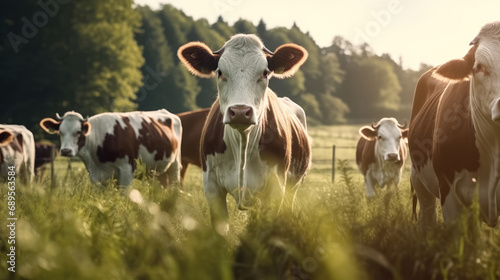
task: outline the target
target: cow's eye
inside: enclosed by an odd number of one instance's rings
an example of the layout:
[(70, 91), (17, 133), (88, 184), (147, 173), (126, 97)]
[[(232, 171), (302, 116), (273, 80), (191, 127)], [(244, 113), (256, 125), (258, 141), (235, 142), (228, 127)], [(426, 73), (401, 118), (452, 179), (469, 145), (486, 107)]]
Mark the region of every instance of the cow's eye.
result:
[(217, 75), (219, 79), (223, 79), (224, 81), (225, 77), (220, 69), (218, 70), (217, 71)]
[(262, 74), (260, 78), (260, 80), (267, 79), (270, 73), (270, 70), (269, 69), (265, 69)]
[(485, 66), (480, 63), (477, 63), (477, 64), (474, 69), (474, 72), (477, 73), (482, 73), (486, 75), (488, 75), (489, 74)]
[(378, 135), (378, 139), (381, 140), (384, 138), (380, 135)]

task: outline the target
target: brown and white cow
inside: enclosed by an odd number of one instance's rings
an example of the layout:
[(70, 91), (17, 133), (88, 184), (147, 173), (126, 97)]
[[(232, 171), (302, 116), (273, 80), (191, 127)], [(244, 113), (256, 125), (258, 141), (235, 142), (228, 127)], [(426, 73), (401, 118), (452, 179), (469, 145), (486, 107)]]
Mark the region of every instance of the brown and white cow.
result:
[[(33, 182), (34, 176), (34, 165), (35, 157), (34, 138), (32, 133), (25, 127), (21, 125), (10, 125), (2, 124), (0, 127), (0, 134), (4, 136), (3, 145), (0, 145), (0, 178), (7, 178), (9, 165), (15, 167), (15, 171), (25, 183)], [(9, 137), (5, 138), (9, 133), (12, 137), (8, 141)]]
[(440, 199), (445, 222), (454, 221), (460, 216), (463, 208), (471, 205), (478, 186), (480, 212), (483, 220), (491, 227), (497, 225), (500, 208), (500, 131), (500, 22), (494, 22), (484, 26), (471, 44), (472, 46), (468, 53), (461, 59), (452, 60), (430, 70), (421, 77), (417, 84), (410, 123), (409, 146), (412, 163), (411, 183), (415, 190), (420, 204), (420, 214), (422, 222), (434, 222), (436, 218), (436, 198)]
[(204, 44), (199, 42), (191, 42), (179, 48), (178, 55), (183, 64), (194, 74), (201, 77), (217, 76), (218, 97), (212, 106), (203, 131), (201, 143), (201, 152), (204, 190), (211, 212), (212, 222), (219, 209), (223, 218), (227, 218), (226, 194), (232, 194), (240, 210), (253, 206), (254, 198), (276, 200), (281, 204), (285, 194), (294, 196), (298, 184), (304, 177), (310, 165), (311, 157), (310, 143), (305, 127), (282, 100), (267, 86), (271, 76), (282, 78), (291, 77), (305, 61), (308, 55), (305, 49), (295, 44), (286, 44), (279, 47), (274, 53), (268, 50), (257, 36), (239, 34), (232, 37), (220, 50), (213, 52)]
[[(203, 128), (210, 109), (210, 108), (195, 110), (177, 114), (181, 121), (183, 129), (183, 132), (181, 148), (182, 163), (181, 176), (181, 182), (184, 180), (189, 164), (193, 164), (201, 168), (200, 145), (200, 141)], [(305, 111), (300, 106), (287, 97), (280, 97), (279, 99), (287, 106), (291, 113), (295, 114), (304, 127), (307, 128)]]
[(366, 197), (375, 197), (375, 191), (374, 187), (377, 185), (381, 187), (389, 186), (393, 185), (397, 187), (401, 178), (404, 165), (407, 155), (407, 150), (405, 142), (408, 132), (404, 125), (399, 124), (397, 120), (393, 118), (382, 118), (378, 123), (360, 128), (359, 133), (361, 137), (358, 142), (356, 153), (356, 162), (359, 169), (363, 174), (366, 188)]
[(61, 141), (60, 155), (70, 157), (77, 156), (82, 159), (88, 171), (92, 182), (97, 183), (114, 178), (118, 179), (118, 185), (127, 186), (131, 184), (137, 164), (136, 160), (141, 159), (147, 169), (157, 171), (161, 183), (164, 187), (169, 183), (178, 183), (181, 165), (180, 147), (182, 136), (182, 128), (179, 117), (163, 109), (162, 110), (146, 112), (104, 113), (85, 119), (77, 112), (66, 112), (62, 118), (58, 115), (59, 121), (49, 118), (43, 119), (40, 123), (41, 127), (48, 133), (59, 133)]

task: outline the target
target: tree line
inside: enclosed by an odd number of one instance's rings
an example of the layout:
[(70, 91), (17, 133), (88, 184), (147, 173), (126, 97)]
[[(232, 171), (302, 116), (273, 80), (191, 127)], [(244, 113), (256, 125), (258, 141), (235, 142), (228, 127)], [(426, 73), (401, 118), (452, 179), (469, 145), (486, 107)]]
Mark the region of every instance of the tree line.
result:
[(0, 11), (0, 64), (0, 83), (3, 98), (0, 104), (0, 123), (24, 124), (33, 131), (39, 132), (38, 123), (41, 118), (73, 110), (88, 116), (107, 111), (155, 110), (163, 108), (175, 113), (210, 106), (217, 94), (216, 79), (200, 79), (193, 76), (181, 65), (176, 54), (178, 47), (189, 41), (203, 41), (213, 50), (217, 50), (235, 33), (256, 33), (271, 51), (282, 44), (292, 42), (305, 47), (310, 57), (292, 79), (271, 79), (270, 87), (281, 96), (288, 96), (304, 108), (311, 124), (329, 124), (344, 123), (349, 120), (374, 121), (383, 116), (394, 116), (408, 119), (416, 80), (431, 66), (422, 65), (420, 70), (403, 69), (401, 58), (397, 62), (387, 54), (378, 55), (366, 44), (357, 46), (339, 36), (333, 37), (331, 45), (324, 48), (317, 45), (312, 37), (297, 26), (268, 28), (263, 19), (256, 25), (242, 18), (231, 25), (221, 17), (213, 24), (204, 19), (194, 19), (167, 3), (155, 11), (146, 6), (135, 6), (132, 0), (99, 1), (39, 0), (7, 1)]

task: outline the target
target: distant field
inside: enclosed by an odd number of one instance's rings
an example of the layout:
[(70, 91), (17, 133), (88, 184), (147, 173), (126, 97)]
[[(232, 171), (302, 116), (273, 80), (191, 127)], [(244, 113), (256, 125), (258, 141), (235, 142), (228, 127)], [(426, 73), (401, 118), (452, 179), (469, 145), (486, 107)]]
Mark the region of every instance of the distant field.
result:
[[(16, 272), (13, 279), (289, 279), (500, 279), (500, 231), (479, 223), (475, 217), (464, 219), (455, 225), (438, 224), (435, 228), (421, 229), (411, 216), (411, 202), (408, 167), (396, 195), (380, 189), (375, 199), (367, 201), (364, 195), (363, 179), (355, 167), (354, 156), (358, 126), (311, 127), (309, 131), (313, 139), (313, 166), (299, 192), (293, 210), (286, 208), (276, 217), (264, 208), (249, 212), (235, 210), (234, 200), (228, 196), (230, 212), (230, 234), (224, 238), (211, 230), (208, 210), (202, 189), (201, 171), (191, 166), (182, 192), (176, 188), (162, 189), (157, 182), (141, 173), (131, 188), (141, 193), (133, 201), (111, 186), (101, 187), (92, 186), (82, 164), (73, 161), (71, 170), (67, 170), (67, 159), (59, 158), (56, 165), (56, 186), (51, 190), (48, 172), (42, 181), (28, 186), (18, 185), (16, 191), (17, 215), (16, 240)], [(6, 226), (0, 226), (0, 279), (6, 279), (11, 273), (7, 271), (8, 232)], [(5, 222), (8, 216), (6, 188), (1, 189), (0, 220)], [(337, 145), (335, 183), (331, 182), (331, 145)], [(476, 206), (471, 210), (475, 215), (478, 210)]]

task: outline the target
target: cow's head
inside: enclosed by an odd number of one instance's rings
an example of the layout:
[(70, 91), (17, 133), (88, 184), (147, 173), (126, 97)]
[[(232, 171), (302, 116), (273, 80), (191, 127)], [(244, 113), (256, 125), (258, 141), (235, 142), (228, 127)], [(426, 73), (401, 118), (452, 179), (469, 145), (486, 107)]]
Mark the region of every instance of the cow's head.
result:
[(211, 77), (216, 74), (218, 87), (220, 106), (223, 117), (223, 122), (238, 130), (243, 130), (258, 123), (266, 105), (265, 96), (269, 80), (273, 76), (279, 78), (291, 77), (305, 61), (308, 55), (307, 51), (300, 46), (293, 44), (285, 44), (278, 47), (274, 53), (265, 48), (262, 42), (257, 36), (239, 34), (232, 37), (220, 50), (213, 52), (202, 42), (191, 42), (180, 47), (178, 51), (178, 57), (188, 70), (199, 77)]
[(483, 27), (477, 36), (471, 43), (472, 47), (467, 54), (463, 58), (450, 61), (439, 67), (435, 72), (439, 75), (451, 79), (463, 79), (472, 76), (471, 83), (471, 102), (473, 105), (473, 110), (479, 110), (479, 114), (492, 120), (492, 121), (500, 123), (500, 21), (488, 24)]
[(375, 152), (378, 158), (382, 158), (386, 161), (400, 161), (400, 144), (408, 135), (408, 129), (405, 128), (407, 124), (403, 125), (399, 124), (397, 120), (393, 118), (382, 118), (378, 123), (363, 127), (359, 130), (359, 134), (366, 139), (370, 141), (377, 141)]
[(13, 135), (10, 131), (4, 130), (0, 130), (0, 147), (5, 146), (9, 144), (13, 141)]
[(56, 115), (59, 120), (59, 122), (51, 118), (45, 118), (40, 122), (40, 126), (47, 132), (51, 134), (58, 133), (60, 136), (61, 144), (60, 155), (71, 157), (76, 156), (85, 143), (85, 137), (90, 133), (91, 127), (88, 118), (85, 119), (78, 113), (72, 111), (70, 112), (66, 112), (63, 117)]

